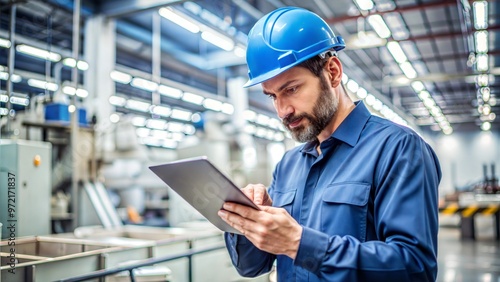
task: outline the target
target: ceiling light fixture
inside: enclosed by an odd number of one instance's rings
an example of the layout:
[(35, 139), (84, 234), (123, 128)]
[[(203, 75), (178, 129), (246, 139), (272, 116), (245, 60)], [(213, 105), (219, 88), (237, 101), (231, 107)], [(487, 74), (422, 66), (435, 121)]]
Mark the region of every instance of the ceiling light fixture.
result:
[(233, 40), (219, 33), (213, 31), (209, 31), (207, 30), (202, 32), (201, 37), (206, 41), (224, 50), (229, 51), (233, 50), (234, 46), (235, 45)]
[(388, 38), (391, 36), (391, 32), (381, 15), (372, 15), (368, 17), (368, 21), (369, 23), (381, 39), (382, 38)]
[(170, 117), (175, 119), (189, 121), (191, 120), (192, 113), (191, 112), (179, 109), (173, 109)]
[(187, 92), (186, 91), (182, 97), (182, 100), (193, 104), (200, 105), (203, 103), (204, 97), (193, 93)]
[(486, 29), (488, 26), (488, 3), (485, 1), (476, 1), (473, 3), (474, 15), (474, 25), (475, 29)]
[(148, 91), (153, 92), (157, 90), (158, 86), (158, 84), (154, 82), (141, 78), (135, 77), (137, 78), (133, 78), (130, 84), (135, 87), (138, 88)]
[(9, 48), (10, 48), (11, 44), (11, 42), (10, 41), (6, 39), (0, 38), (0, 47)]
[(484, 72), (488, 71), (489, 67), (488, 60), (488, 55), (486, 54), (478, 54), (476, 57), (476, 66), (478, 71), (483, 72)]
[(127, 84), (131, 82), (132, 78), (133, 77), (129, 74), (114, 70), (110, 72), (110, 76), (113, 81), (118, 82), (123, 84)]
[(387, 45), (386, 45), (389, 51), (396, 61), (396, 62), (401, 63), (405, 62), (408, 60), (407, 57), (402, 49), (400, 45), (397, 41), (390, 41), (392, 42), (388, 42)]
[(16, 50), (19, 52), (32, 56), (51, 61), (56, 62), (60, 61), (62, 57), (60, 54), (53, 52), (48, 51), (30, 46), (28, 45), (22, 44), (16, 46)]
[(182, 97), (183, 93), (180, 89), (175, 88), (163, 85), (159, 85), (158, 92), (162, 95), (170, 97), (176, 99), (178, 99)]
[(474, 34), (476, 50), (477, 53), (484, 53), (488, 52), (488, 32), (484, 30), (480, 31), (478, 31)]
[(406, 76), (407, 78), (412, 79), (417, 77), (417, 74), (415, 70), (410, 62), (404, 62), (399, 65), (401, 69)]
[(57, 84), (40, 80), (34, 79), (28, 79), (27, 84), (33, 87), (34, 87), (51, 91), (57, 91), (58, 87), (59, 88)]
[(374, 5), (373, 1), (371, 0), (355, 0), (356, 4), (358, 5), (359, 9), (367, 11), (373, 9)]
[(182, 15), (175, 12), (170, 8), (160, 8), (159, 10), (159, 14), (163, 17), (167, 19), (185, 29), (193, 33), (197, 33), (200, 32), (200, 24)]

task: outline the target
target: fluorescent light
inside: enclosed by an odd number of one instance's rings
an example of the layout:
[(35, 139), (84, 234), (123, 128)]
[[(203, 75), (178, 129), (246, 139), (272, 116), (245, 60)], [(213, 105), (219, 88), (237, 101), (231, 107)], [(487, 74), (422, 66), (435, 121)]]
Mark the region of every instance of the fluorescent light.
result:
[(491, 91), (489, 87), (482, 87), (480, 90), (482, 97), (483, 101), (488, 102), (488, 100), (490, 100), (491, 95)]
[(426, 98), (428, 99), (423, 100), (424, 105), (428, 108), (430, 108), (436, 105), (435, 101), (433, 100), (435, 99), (430, 98)]
[(256, 131), (256, 126), (252, 124), (246, 124), (244, 128), (244, 132), (250, 134), (254, 134)]
[(184, 127), (183, 132), (188, 135), (192, 135), (196, 133), (196, 129), (193, 125), (189, 124), (185, 124)]
[(488, 60), (488, 55), (486, 54), (478, 54), (476, 58), (476, 62), (477, 66), (476, 66), (478, 71), (488, 71), (489, 67)]
[(488, 86), (489, 82), (489, 78), (488, 74), (482, 74), (477, 76), (477, 81), (478, 85), (482, 87), (487, 86)]
[(111, 114), (109, 118), (112, 123), (116, 123), (119, 122), (120, 118), (120, 115), (116, 114), (118, 113), (115, 113)]
[(355, 81), (351, 79), (347, 82), (347, 85), (346, 85), (348, 89), (349, 90), (353, 93), (356, 93), (359, 88), (359, 84)]
[(376, 99), (372, 94), (368, 94), (366, 98), (365, 99), (366, 104), (370, 106), (371, 106), (375, 103)]
[(401, 69), (406, 76), (407, 78), (412, 79), (417, 77), (417, 74), (415, 70), (411, 64), (410, 62), (404, 62), (399, 65)]
[(136, 126), (140, 127), (145, 126), (146, 122), (146, 118), (142, 116), (136, 116), (132, 118), (132, 123), (135, 127)]
[(48, 60), (55, 62), (57, 62), (61, 60), (61, 55), (57, 53), (52, 52), (37, 48), (27, 45), (22, 44), (16, 46), (16, 50), (19, 52), (36, 57)]
[(491, 128), (491, 123), (489, 122), (483, 122), (481, 126), (481, 129), (484, 131), (489, 131)]
[(0, 108), (0, 116), (3, 116), (8, 115), (8, 111), (9, 112), (7, 108)]
[(184, 128), (184, 124), (183, 123), (175, 122), (169, 122), (168, 125), (168, 130), (172, 132), (183, 132)]
[(243, 114), (246, 120), (251, 121), (255, 121), (255, 120), (257, 116), (256, 112), (255, 112), (251, 110), (245, 110)]
[(373, 0), (355, 0), (356, 3), (361, 10), (369, 10), (373, 9), (374, 5), (375, 4), (371, 1)]
[(199, 95), (188, 92), (185, 92), (183, 96), (182, 95), (182, 100), (193, 104), (200, 105), (201, 105), (204, 99), (204, 97)]
[(232, 104), (228, 103), (223, 103), (222, 108), (222, 112), (226, 114), (231, 115), (234, 113), (234, 106)]
[(10, 102), (13, 104), (23, 105), (24, 106), (28, 106), (29, 104), (29, 99), (27, 98), (12, 96), (10, 98)]
[(79, 88), (76, 90), (76, 94), (78, 97), (85, 98), (88, 96), (88, 91), (84, 89)]
[(473, 3), (474, 15), (474, 23), (475, 29), (486, 29), (488, 26), (488, 3), (485, 1), (476, 1)]
[(411, 83), (411, 87), (413, 88), (416, 93), (417, 91), (417, 93), (422, 91), (426, 89), (425, 88), (424, 84), (420, 81), (415, 81)]
[(132, 78), (133, 77), (129, 74), (124, 73), (119, 71), (113, 70), (115, 71), (111, 71), (110, 74), (111, 79), (115, 81), (123, 84), (127, 84), (131, 82)]
[(210, 110), (217, 111), (221, 111), (223, 103), (220, 101), (214, 99), (206, 98), (203, 102), (203, 106), (206, 108)]
[(176, 142), (178, 141), (168, 139), (164, 139), (161, 145), (161, 146), (165, 148), (175, 149), (176, 148), (178, 143)]
[(126, 105), (127, 101), (126, 98), (117, 96), (110, 96), (108, 100), (110, 104), (115, 105), (113, 106), (118, 106), (122, 107)]
[(453, 133), (453, 130), (451, 126), (450, 127), (446, 127), (448, 128), (443, 129), (443, 133), (447, 135), (449, 135)]
[(8, 101), (9, 97), (7, 95), (1, 94), (0, 95), (0, 102), (5, 103)]
[(257, 123), (264, 126), (268, 126), (269, 125), (270, 117), (267, 116), (262, 114), (260, 114), (257, 116), (256, 123)]
[(68, 95), (75, 95), (76, 93), (76, 89), (74, 87), (68, 86), (64, 86), (62, 90), (62, 92)]
[(233, 50), (234, 46), (234, 41), (231, 39), (219, 33), (217, 33), (213, 31), (207, 31), (209, 30), (202, 32), (201, 37), (206, 41), (218, 47), (227, 51), (229, 51)]
[(167, 139), (169, 137), (169, 133), (168, 131), (160, 130), (151, 130), (151, 136), (156, 138), (163, 139)]
[(344, 72), (342, 75), (342, 83), (345, 84), (348, 82), (349, 78)]
[(376, 99), (372, 106), (374, 110), (379, 111), (383, 108), (384, 104), (378, 99)]
[(172, 9), (168, 8), (162, 8), (160, 9), (159, 10), (159, 14), (163, 17), (178, 25), (187, 30), (193, 33), (198, 33), (200, 30), (199, 24), (198, 24), (191, 19), (188, 19), (187, 17), (173, 11)]
[(236, 56), (241, 57), (245, 57), (246, 55), (246, 48), (242, 47), (238, 45), (234, 48), (234, 50), (233, 51)]
[(79, 60), (78, 63), (77, 63), (75, 59), (71, 58), (66, 58), (63, 60), (63, 64), (67, 66), (72, 68), (76, 66), (77, 66), (78, 69), (83, 70), (87, 70), (88, 68), (89, 67), (87, 62)]
[(11, 44), (11, 42), (10, 41), (6, 39), (0, 38), (0, 47), (9, 48), (10, 48)]
[(171, 87), (163, 85), (159, 85), (158, 90), (158, 92), (162, 95), (177, 99), (181, 98), (183, 93), (182, 91), (176, 88)]
[(172, 118), (180, 120), (190, 121), (192, 113), (191, 112), (179, 109), (173, 109), (171, 114), (171, 118)]
[(386, 46), (391, 54), (398, 63), (402, 63), (408, 60), (406, 56), (399, 43), (395, 41), (390, 41), (392, 42), (388, 42)]
[(170, 115), (172, 111), (169, 107), (159, 106), (154, 106), (150, 108), (151, 113), (165, 117), (171, 116)]
[(141, 127), (139, 128), (137, 128), (136, 131), (137, 136), (142, 137), (146, 137), (150, 135), (150, 132), (151, 130), (147, 128)]
[(166, 122), (165, 120), (159, 119), (148, 119), (146, 122), (146, 127), (148, 128), (162, 130), (165, 128)]
[(27, 84), (33, 87), (34, 87), (42, 89), (46, 89), (50, 91), (55, 91), (59, 88), (57, 84), (40, 80), (34, 79), (28, 79)]
[(476, 52), (479, 53), (484, 53), (488, 52), (488, 32), (484, 30), (483, 31), (479, 31), (475, 32), (474, 36), (475, 40)]
[(151, 105), (148, 103), (140, 101), (129, 99), (126, 104), (125, 106), (126, 108), (138, 111), (144, 112), (148, 112)]
[(153, 92), (157, 90), (158, 86), (158, 84), (154, 82), (141, 78), (136, 77), (132, 79), (131, 84), (132, 86), (148, 91)]
[(424, 90), (425, 91), (420, 91), (418, 95), (419, 97), (422, 101), (431, 97), (430, 93), (429, 92)]
[(366, 90), (364, 88), (360, 87), (359, 86), (358, 92), (357, 90), (356, 94), (359, 99), (364, 99), (366, 98), (368, 94)]
[[(12, 74), (11, 80), (13, 83), (17, 83), (21, 81), (22, 80), (21, 76), (16, 74)], [(3, 80), (8, 80), (9, 74), (6, 72), (1, 72), (0, 70), (0, 79)]]
[(379, 37), (384, 38), (388, 38), (391, 36), (391, 32), (381, 15), (373, 15), (368, 17), (368, 22), (379, 36)]

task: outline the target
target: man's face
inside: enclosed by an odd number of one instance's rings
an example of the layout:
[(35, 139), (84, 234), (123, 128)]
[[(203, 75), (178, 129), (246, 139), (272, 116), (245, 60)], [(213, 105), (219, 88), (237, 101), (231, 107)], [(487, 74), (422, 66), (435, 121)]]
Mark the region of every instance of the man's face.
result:
[[(294, 139), (299, 142), (310, 142), (316, 140), (317, 136), (323, 131), (332, 119), (337, 111), (338, 105), (338, 99), (333, 95), (326, 79), (322, 75), (319, 79), (306, 69), (298, 67), (290, 70), (279, 76), (263, 83), (264, 92), (272, 97), (279, 116), (282, 120), (283, 125), (288, 129)], [(282, 90), (280, 91), (272, 91), (273, 87)], [(303, 75), (298, 78), (297, 75)]]

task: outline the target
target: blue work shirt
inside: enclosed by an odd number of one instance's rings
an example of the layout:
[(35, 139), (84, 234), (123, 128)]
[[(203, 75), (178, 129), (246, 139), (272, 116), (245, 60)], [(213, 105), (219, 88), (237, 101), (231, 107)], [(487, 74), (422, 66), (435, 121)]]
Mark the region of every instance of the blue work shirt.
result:
[(295, 261), (284, 255), (275, 255), (259, 250), (244, 236), (225, 233), (226, 244), (233, 263), (242, 276), (257, 276), (270, 271), (276, 258), (278, 281), (435, 281), (437, 273), (438, 187), (441, 177), (441, 171), (437, 157), (429, 145), (411, 129), (370, 114), (362, 102), (357, 102), (355, 108), (328, 139), (320, 144), (322, 155), (316, 152), (317, 142), (306, 143), (287, 152), (275, 169), (269, 192), (274, 206), (284, 208), (304, 228)]

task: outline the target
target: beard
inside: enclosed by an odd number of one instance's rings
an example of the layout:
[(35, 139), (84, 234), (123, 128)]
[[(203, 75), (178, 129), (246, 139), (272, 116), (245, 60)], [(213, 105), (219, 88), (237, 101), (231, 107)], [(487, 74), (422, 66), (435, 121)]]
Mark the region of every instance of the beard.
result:
[[(293, 139), (302, 143), (315, 141), (317, 137), (326, 127), (330, 122), (336, 113), (337, 112), (339, 100), (330, 93), (330, 90), (326, 80), (323, 76), (320, 76), (320, 93), (314, 105), (311, 113), (303, 113), (296, 115), (285, 117), (282, 122), (291, 134)], [(300, 119), (305, 119), (309, 120), (310, 125), (301, 125), (291, 129), (289, 125)]]

